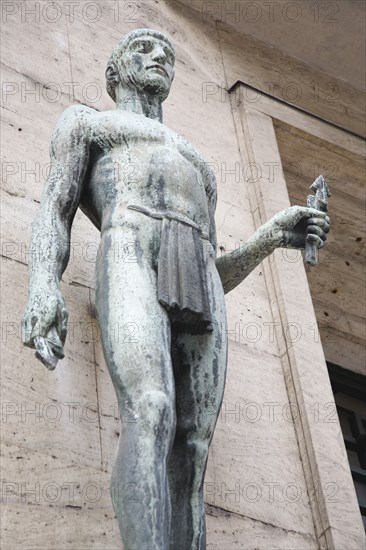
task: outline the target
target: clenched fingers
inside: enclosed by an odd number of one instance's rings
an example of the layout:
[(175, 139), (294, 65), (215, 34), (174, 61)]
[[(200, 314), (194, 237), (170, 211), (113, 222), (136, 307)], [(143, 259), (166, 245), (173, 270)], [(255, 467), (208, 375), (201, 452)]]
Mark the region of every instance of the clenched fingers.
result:
[(308, 227), (311, 226), (316, 226), (321, 228), (327, 234), (330, 230), (330, 221), (328, 216), (325, 218), (313, 217), (309, 218), (308, 223)]
[(316, 234), (312, 233), (308, 233), (306, 238), (306, 242), (308, 243), (312, 243), (316, 244), (319, 249), (323, 247), (324, 245), (324, 240), (326, 239), (326, 235), (324, 234), (325, 235), (325, 239), (323, 239), (319, 236)]
[[(317, 237), (321, 240), (319, 241), (315, 238), (311, 241), (317, 244), (319, 248), (323, 247), (324, 243), (327, 238), (327, 233), (329, 233), (330, 227), (330, 219), (324, 212), (322, 217), (319, 216), (320, 212), (316, 216), (309, 218), (307, 226), (307, 234), (309, 238), (309, 236)], [(309, 242), (308, 237), (307, 240)]]
[(318, 235), (324, 242), (327, 238), (327, 235), (325, 231), (320, 227), (316, 225), (308, 225), (307, 228), (307, 234), (311, 234)]
[(22, 339), (24, 344), (30, 347), (34, 347), (34, 338), (37, 336), (46, 336), (48, 331), (51, 324), (51, 320), (44, 317), (39, 317), (35, 312), (31, 310), (26, 312), (22, 320)]
[(66, 338), (67, 334), (68, 312), (64, 304), (63, 304), (58, 307), (57, 321), (56, 325), (57, 327), (57, 331), (59, 335), (61, 341), (64, 345)]

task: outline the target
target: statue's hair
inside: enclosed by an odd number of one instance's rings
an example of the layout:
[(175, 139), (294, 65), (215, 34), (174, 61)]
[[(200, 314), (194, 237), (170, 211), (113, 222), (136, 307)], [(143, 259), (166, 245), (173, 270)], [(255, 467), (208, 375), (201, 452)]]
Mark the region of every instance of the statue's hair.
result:
[[(115, 69), (118, 60), (134, 39), (147, 36), (152, 36), (166, 42), (175, 54), (175, 50), (173, 45), (168, 37), (160, 32), (155, 30), (144, 28), (146, 29), (140, 29), (134, 30), (125, 35), (115, 47), (112, 52), (107, 65), (106, 76), (109, 68)], [(107, 76), (106, 89), (111, 98), (116, 102), (116, 96), (115, 92), (116, 82), (107, 78), (109, 77)]]

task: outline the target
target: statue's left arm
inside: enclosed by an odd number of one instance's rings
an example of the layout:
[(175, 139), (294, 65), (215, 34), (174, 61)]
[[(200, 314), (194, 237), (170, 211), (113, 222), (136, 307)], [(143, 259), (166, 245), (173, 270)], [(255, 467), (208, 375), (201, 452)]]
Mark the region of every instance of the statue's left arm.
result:
[(312, 208), (294, 206), (286, 209), (276, 215), (264, 225), (260, 227), (248, 241), (232, 252), (217, 258), (216, 264), (223, 286), (225, 294), (229, 292), (242, 282), (261, 262), (277, 248), (287, 248), (304, 249), (307, 242), (314, 243), (318, 248), (322, 248), (330, 228), (330, 220), (326, 213)]

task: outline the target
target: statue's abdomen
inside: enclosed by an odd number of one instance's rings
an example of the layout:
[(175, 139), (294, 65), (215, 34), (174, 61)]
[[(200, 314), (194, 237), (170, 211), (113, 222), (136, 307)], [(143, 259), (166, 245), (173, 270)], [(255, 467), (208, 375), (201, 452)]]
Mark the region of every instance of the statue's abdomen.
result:
[(99, 212), (102, 218), (108, 217), (113, 224), (118, 224), (118, 218), (129, 204), (135, 204), (161, 212), (167, 211), (179, 213), (187, 217), (201, 227), (204, 232), (208, 232), (209, 221), (207, 199), (201, 176), (197, 168), (180, 153), (175, 147), (142, 141), (130, 147), (118, 147), (95, 161), (89, 175), (88, 189), (94, 206)]

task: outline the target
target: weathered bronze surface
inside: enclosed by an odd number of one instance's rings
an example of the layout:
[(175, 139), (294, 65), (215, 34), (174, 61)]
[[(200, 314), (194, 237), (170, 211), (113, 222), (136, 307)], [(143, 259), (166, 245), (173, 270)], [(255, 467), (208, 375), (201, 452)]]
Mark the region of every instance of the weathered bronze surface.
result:
[[(101, 113), (80, 104), (69, 108), (61, 116), (52, 136), (50, 174), (46, 182), (41, 207), (33, 228), (32, 244), (52, 245), (56, 259), (31, 257), (29, 303), (23, 318), (23, 337), (25, 345), (37, 348), (37, 355), (51, 370), (63, 355), (68, 315), (58, 283), (68, 263), (71, 227), (76, 210), (80, 207), (102, 234), (96, 269), (96, 303), (105, 359), (111, 375), (121, 411), (130, 403), (138, 403), (141, 413), (135, 422), (124, 423), (114, 463), (111, 485), (113, 503), (126, 549), (205, 549), (205, 518), (203, 498), (203, 484), (209, 447), (223, 397), (227, 360), (227, 336), (224, 294), (236, 287), (261, 261), (278, 247), (304, 248), (307, 241), (321, 248), (329, 230), (329, 220), (325, 212), (298, 206), (286, 209), (263, 226), (240, 249), (216, 259), (216, 233), (214, 217), (217, 197), (215, 176), (193, 145), (162, 124), (162, 103), (167, 98), (174, 76), (175, 52), (170, 40), (159, 32), (141, 29), (125, 36), (112, 53), (106, 72), (108, 92), (116, 103), (116, 110)], [(115, 328), (130, 324), (138, 325), (138, 334), (131, 344), (115, 337)], [(122, 489), (133, 481), (136, 487), (133, 501), (125, 499)], [(133, 243), (135, 262), (126, 262)]]

